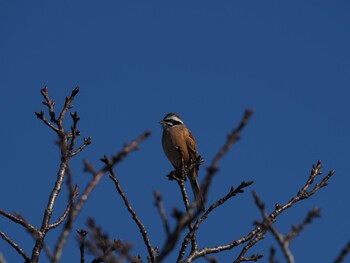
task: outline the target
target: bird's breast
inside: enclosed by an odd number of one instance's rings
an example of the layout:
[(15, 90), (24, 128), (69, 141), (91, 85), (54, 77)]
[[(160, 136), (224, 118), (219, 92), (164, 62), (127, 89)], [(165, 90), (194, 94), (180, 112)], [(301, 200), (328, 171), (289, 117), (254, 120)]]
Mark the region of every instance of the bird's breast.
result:
[(180, 167), (181, 165), (181, 155), (179, 150), (177, 150), (178, 146), (181, 150), (182, 155), (184, 162), (185, 166), (186, 165), (190, 163), (190, 160), (187, 146), (186, 144), (185, 133), (181, 127), (174, 127), (170, 129), (166, 129), (163, 131), (162, 142), (163, 148), (166, 155), (169, 160), (173, 165), (175, 167)]

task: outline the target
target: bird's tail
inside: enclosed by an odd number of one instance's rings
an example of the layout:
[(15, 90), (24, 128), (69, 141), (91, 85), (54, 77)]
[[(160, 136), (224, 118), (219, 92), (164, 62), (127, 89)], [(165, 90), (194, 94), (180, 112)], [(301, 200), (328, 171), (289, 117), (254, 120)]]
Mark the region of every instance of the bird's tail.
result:
[(198, 206), (204, 213), (205, 209), (204, 202), (202, 194), (198, 183), (197, 176), (198, 169), (194, 168), (189, 174), (189, 177), (193, 193)]

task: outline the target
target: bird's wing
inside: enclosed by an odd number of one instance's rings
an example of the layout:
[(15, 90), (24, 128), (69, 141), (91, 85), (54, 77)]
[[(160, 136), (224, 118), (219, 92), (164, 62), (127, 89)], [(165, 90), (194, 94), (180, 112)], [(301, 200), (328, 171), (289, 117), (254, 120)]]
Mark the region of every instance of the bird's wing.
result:
[(194, 137), (190, 130), (189, 132), (189, 136), (186, 136), (186, 142), (188, 150), (190, 157), (190, 158), (194, 163), (197, 159), (198, 157), (198, 152), (196, 142)]

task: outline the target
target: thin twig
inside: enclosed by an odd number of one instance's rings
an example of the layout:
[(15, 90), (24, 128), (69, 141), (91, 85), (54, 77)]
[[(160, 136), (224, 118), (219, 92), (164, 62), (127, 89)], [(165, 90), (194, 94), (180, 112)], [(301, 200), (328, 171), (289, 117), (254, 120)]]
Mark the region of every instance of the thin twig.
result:
[[(132, 244), (119, 240), (111, 240), (108, 238), (108, 234), (102, 232), (101, 228), (97, 226), (92, 218), (89, 218), (87, 222), (89, 229), (89, 236), (90, 238), (86, 240), (85, 244), (90, 253), (97, 257), (91, 262), (109, 262), (114, 263), (124, 262), (124, 258), (125, 259), (131, 262), (137, 262), (141, 263), (142, 262), (141, 258), (136, 258), (129, 253), (132, 248)], [(114, 252), (120, 254), (120, 259), (114, 256)]]
[(346, 245), (341, 251), (339, 255), (334, 262), (336, 263), (340, 263), (344, 262), (344, 261), (346, 257), (350, 252), (350, 243), (349, 241)]
[[(265, 235), (266, 231), (261, 231), (263, 232), (260, 232), (253, 238), (248, 242), (248, 244), (243, 247), (239, 255), (235, 261), (233, 262), (236, 263), (242, 262), (246, 261), (245, 255), (250, 248), (251, 248), (257, 243), (261, 240), (265, 238)], [(263, 255), (258, 254), (259, 258), (263, 257)]]
[(240, 123), (227, 137), (227, 139), (225, 143), (218, 152), (214, 158), (211, 164), (207, 169), (207, 173), (205, 176), (201, 187), (204, 200), (205, 201), (214, 175), (216, 174), (219, 168), (219, 162), (222, 158), (229, 150), (234, 144), (236, 141), (240, 139), (240, 134), (241, 132), (245, 127), (248, 123), (254, 111), (251, 109), (247, 109), (245, 112), (243, 117)]
[(257, 192), (253, 191), (253, 194), (255, 202), (259, 209), (264, 219), (263, 223), (262, 223), (265, 227), (267, 229), (271, 232), (282, 249), (283, 253), (285, 256), (286, 261), (289, 263), (295, 263), (294, 258), (289, 248), (289, 242), (287, 242), (284, 236), (280, 233), (279, 233), (275, 227), (273, 227), (273, 224), (269, 216), (266, 212), (265, 208), (265, 204), (261, 201), (259, 197), (256, 193)]
[(276, 250), (275, 248), (271, 246), (270, 250), (269, 259), (269, 263), (278, 263), (278, 262), (275, 258)]
[[(209, 207), (209, 208), (195, 223), (192, 229), (186, 236), (183, 243), (179, 253), (178, 262), (180, 262), (181, 261), (187, 246), (188, 242), (191, 238), (199, 228), (200, 224), (206, 220), (212, 211), (226, 202), (226, 201), (240, 193), (242, 193), (245, 191), (243, 189), (253, 184), (253, 180), (249, 182), (242, 182), (235, 190), (232, 186), (230, 190), (225, 196), (221, 198)], [(206, 248), (202, 248), (204, 249), (191, 251), (190, 255), (187, 258), (184, 262), (191, 262), (195, 259), (202, 256), (206, 255)]]
[(77, 230), (78, 236), (79, 234), (80, 242), (80, 258), (81, 258), (80, 262), (83, 263), (85, 262), (85, 238), (87, 234), (87, 231), (85, 230)]
[(71, 152), (71, 157), (73, 157), (80, 153), (84, 148), (92, 143), (92, 137), (90, 137), (82, 139), (84, 140), (84, 143), (74, 151)]
[(70, 201), (66, 208), (66, 209), (63, 214), (56, 222), (49, 225), (48, 228), (50, 229), (58, 227), (65, 219), (67, 216), (71, 208), (74, 203), (76, 197), (79, 193), (78, 186), (76, 185), (72, 196)]
[(285, 237), (285, 241), (289, 243), (293, 240), (292, 239), (299, 235), (301, 231), (303, 231), (306, 225), (311, 224), (314, 218), (322, 216), (321, 215), (321, 210), (318, 208), (316, 207), (309, 211), (305, 219), (300, 225), (296, 226), (292, 225), (292, 229)]
[[(96, 171), (92, 165), (86, 161), (84, 163), (84, 169), (93, 175), (92, 180), (88, 184), (72, 209), (69, 217), (65, 224), (56, 244), (55, 249), (53, 262), (58, 262), (59, 258), (61, 257), (62, 251), (67, 241), (69, 235), (73, 226), (75, 220), (79, 214), (82, 208), (89, 197), (94, 188), (97, 186), (104, 175), (109, 169), (107, 165), (103, 166), (99, 171)], [(119, 153), (112, 157), (110, 166), (114, 166), (123, 160), (127, 155), (134, 151), (138, 149), (139, 144), (150, 136), (151, 132), (147, 131), (141, 135), (130, 143), (125, 145)]]
[(156, 250), (152, 246), (147, 232), (145, 227), (141, 221), (132, 207), (124, 191), (123, 191), (119, 182), (115, 175), (113, 168), (110, 166), (110, 162), (108, 158), (105, 156), (103, 162), (109, 167), (110, 177), (114, 183), (119, 194), (122, 198), (127, 209), (130, 213), (133, 219), (137, 225), (142, 235), (145, 245), (146, 245), (151, 262), (155, 262)]
[(27, 263), (31, 262), (29, 257), (26, 254), (22, 248), (7, 236), (4, 232), (0, 231), (0, 236), (12, 247), (22, 256), (26, 263)]
[(196, 218), (201, 212), (202, 211), (198, 208), (196, 204), (191, 204), (189, 209), (186, 213), (180, 214), (182, 213), (177, 213), (176, 220), (177, 218), (177, 223), (173, 231), (167, 237), (162, 249), (160, 250), (161, 252), (157, 258), (157, 262), (160, 262), (173, 250), (179, 239), (180, 235), (185, 227)]
[(4, 216), (14, 222), (21, 225), (30, 232), (33, 233), (38, 234), (39, 231), (36, 228), (21, 217), (17, 215), (13, 215), (9, 213), (2, 210), (0, 210), (0, 214)]
[(160, 216), (162, 220), (166, 235), (168, 236), (170, 233), (170, 226), (168, 218), (167, 218), (165, 210), (163, 204), (161, 193), (157, 191), (154, 191), (153, 193), (156, 200), (155, 205), (157, 208)]
[[(51, 192), (44, 214), (41, 227), (36, 238), (36, 242), (32, 252), (32, 256), (31, 259), (33, 263), (37, 262), (39, 258), (40, 252), (43, 247), (45, 237), (48, 231), (62, 223), (67, 215), (68, 209), (56, 223), (50, 225), (50, 221), (56, 201), (62, 187), (64, 180), (64, 176), (68, 168), (70, 156), (69, 152), (73, 150), (75, 141), (75, 136), (69, 147), (68, 140), (73, 137), (73, 135), (66, 132), (63, 126), (63, 120), (67, 111), (72, 108), (71, 104), (79, 91), (79, 86), (72, 91), (70, 98), (67, 97), (58, 119), (56, 117), (54, 109), (54, 101), (49, 96), (47, 86), (40, 91), (45, 101), (42, 103), (48, 107), (51, 122), (47, 121), (44, 115), (43, 111), (35, 112), (36, 116), (57, 133), (59, 137), (59, 141), (61, 152), (61, 162), (59, 170), (58, 170), (55, 184)], [(73, 120), (74, 136), (79, 135), (76, 129), (78, 118), (76, 114), (72, 114)]]
[[(310, 197), (314, 194), (320, 189), (328, 184), (328, 180), (334, 175), (334, 170), (331, 170), (326, 176), (322, 178), (320, 183), (316, 183), (313, 188), (309, 190), (312, 186), (316, 177), (317, 176), (322, 174), (321, 170), (320, 170), (322, 166), (321, 161), (318, 161), (316, 165), (313, 165), (310, 175), (305, 185), (298, 191), (297, 195), (292, 198), (286, 203), (284, 205), (276, 204), (275, 209), (268, 217), (272, 223), (275, 222), (276, 218), (284, 211), (292, 206), (296, 203), (302, 200), (306, 199)], [(253, 229), (248, 235), (244, 237), (244, 242), (252, 239), (252, 242), (254, 242), (254, 239), (258, 239), (260, 235), (256, 235), (262, 230), (263, 235), (267, 230), (264, 224), (258, 224), (258, 226)], [(246, 250), (243, 249), (239, 256), (237, 258), (235, 262), (240, 262), (243, 257)], [(229, 249), (230, 245), (223, 248), (225, 249)], [(231, 245), (237, 245), (234, 241)]]

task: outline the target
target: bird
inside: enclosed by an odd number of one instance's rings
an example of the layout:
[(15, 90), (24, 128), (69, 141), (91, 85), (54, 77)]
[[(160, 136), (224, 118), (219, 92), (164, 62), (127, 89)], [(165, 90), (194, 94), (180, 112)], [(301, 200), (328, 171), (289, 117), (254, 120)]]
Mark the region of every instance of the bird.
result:
[(170, 112), (159, 122), (162, 126), (163, 130), (162, 137), (162, 145), (165, 155), (176, 170), (181, 169), (183, 164), (186, 167), (192, 167), (191, 170), (187, 171), (187, 176), (189, 179), (195, 199), (199, 208), (204, 212), (205, 208), (203, 198), (198, 182), (197, 177), (199, 166), (197, 165), (193, 165), (197, 160), (199, 156), (196, 141), (192, 133), (185, 125), (183, 121), (179, 115), (173, 112)]

